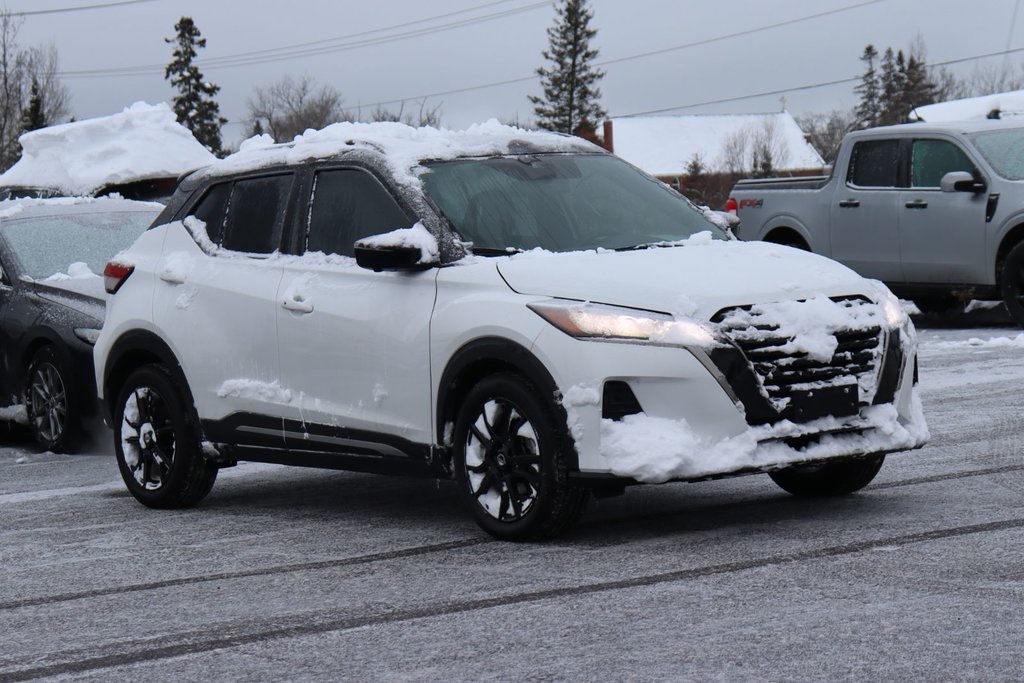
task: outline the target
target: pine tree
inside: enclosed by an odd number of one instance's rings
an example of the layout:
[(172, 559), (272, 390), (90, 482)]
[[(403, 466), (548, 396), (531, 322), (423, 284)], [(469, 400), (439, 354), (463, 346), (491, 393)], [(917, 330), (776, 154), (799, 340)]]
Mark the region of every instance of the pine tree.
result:
[(174, 99), (174, 108), (178, 122), (190, 129), (198, 141), (218, 156), (223, 152), (220, 128), (228, 121), (219, 115), (219, 106), (214, 98), (221, 87), (205, 81), (201, 72), (193, 63), (199, 49), (206, 47), (206, 42), (190, 16), (181, 18), (175, 26), (176, 36), (165, 40), (168, 44), (174, 44), (173, 59), (166, 68), (165, 77), (179, 93)]
[(912, 54), (907, 59), (903, 76), (904, 89), (903, 96), (903, 112), (905, 116), (918, 107), (928, 105), (936, 102), (938, 87), (930, 78), (924, 62)]
[(47, 115), (44, 109), (43, 99), (40, 87), (37, 79), (33, 78), (30, 90), (29, 101), (22, 113), (22, 131), (27, 132), (44, 128), (48, 126)]
[(887, 48), (882, 60), (880, 111), (877, 125), (891, 125), (904, 122), (909, 111), (904, 111), (905, 74), (906, 70), (905, 58), (902, 49), (895, 54), (891, 48)]
[(583, 128), (593, 129), (594, 125), (606, 115), (599, 102), (602, 92), (595, 86), (605, 73), (591, 64), (599, 52), (589, 46), (597, 31), (588, 26), (594, 14), (588, 9), (586, 0), (561, 0), (557, 13), (555, 25), (548, 29), (549, 48), (541, 54), (551, 63), (550, 68), (540, 67), (536, 72), (542, 79), (543, 97), (530, 96), (540, 128), (572, 134)]
[(854, 90), (861, 98), (856, 108), (855, 113), (857, 124), (861, 129), (876, 125), (880, 116), (880, 86), (878, 74), (875, 65), (879, 53), (872, 44), (867, 44), (860, 58), (867, 66), (861, 82)]

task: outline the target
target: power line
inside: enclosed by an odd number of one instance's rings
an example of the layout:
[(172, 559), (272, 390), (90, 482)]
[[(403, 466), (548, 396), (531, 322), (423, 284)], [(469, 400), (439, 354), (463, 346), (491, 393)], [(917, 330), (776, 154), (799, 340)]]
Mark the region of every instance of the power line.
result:
[[(593, 64), (598, 67), (616, 64), (700, 46), (788, 26), (858, 9), (863, 7), (882, 3), (887, 0), (869, 0), (859, 3), (754, 28), (649, 51), (612, 59), (598, 61)], [(536, 80), (540, 77), (535, 74), (527, 76), (471, 86), (406, 98), (388, 100), (366, 105), (370, 107), (383, 106), (409, 101), (423, 100), (448, 95)]]
[(31, 10), (10, 12), (10, 16), (15, 17), (24, 17), (42, 15), (46, 15), (76, 12), (110, 8), (131, 5), (153, 2), (158, 0), (122, 0), (120, 1), (89, 5), (39, 10)]
[[(619, 118), (625, 118), (641, 116), (734, 102), (755, 99), (763, 97), (816, 89), (838, 85), (855, 83), (861, 80), (860, 76), (817, 83), (733, 97), (688, 104), (620, 115)], [(933, 63), (924, 65), (929, 68), (941, 67), (1007, 55), (1024, 51), (1024, 47)]]
[[(419, 20), (307, 43), (242, 53), (197, 61), (197, 66), (206, 70), (212, 70), (269, 63), (309, 56), (339, 52), (404, 40), (495, 20), (550, 6), (550, 0), (543, 1), (479, 16), (363, 40), (351, 41), (353, 39), (435, 21), (505, 3), (511, 0), (498, 0), (480, 5)], [(154, 73), (163, 73), (165, 65), (151, 64), (137, 66), (68, 71), (59, 73), (60, 77), (81, 78), (148, 75)]]

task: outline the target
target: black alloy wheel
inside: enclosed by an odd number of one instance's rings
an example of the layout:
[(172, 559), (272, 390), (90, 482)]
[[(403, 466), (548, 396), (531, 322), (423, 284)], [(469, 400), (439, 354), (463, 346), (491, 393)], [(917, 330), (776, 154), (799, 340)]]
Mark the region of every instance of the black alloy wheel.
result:
[(74, 449), (80, 429), (80, 417), (78, 407), (78, 398), (74, 392), (69, 373), (63, 360), (52, 346), (44, 346), (36, 352), (28, 368), (25, 385), (25, 406), (30, 430), (35, 441), (41, 448), (54, 452), (67, 452)]
[(564, 453), (573, 447), (563, 419), (560, 425), (553, 403), (546, 404), (531, 385), (515, 374), (499, 374), (484, 379), (469, 392), (462, 406), (454, 430), (454, 465), (459, 487), (478, 524), (489, 533), (502, 540), (532, 540), (552, 536), (564, 531), (576, 521), (586, 502), (587, 491), (569, 482)]
[(191, 404), (186, 402), (166, 370), (158, 366), (144, 366), (130, 375), (120, 393), (116, 407), (115, 449), (120, 471), (128, 489), (138, 501), (152, 508), (176, 508), (193, 506), (207, 495), (216, 481), (217, 467), (205, 459), (202, 453), (200, 431)]

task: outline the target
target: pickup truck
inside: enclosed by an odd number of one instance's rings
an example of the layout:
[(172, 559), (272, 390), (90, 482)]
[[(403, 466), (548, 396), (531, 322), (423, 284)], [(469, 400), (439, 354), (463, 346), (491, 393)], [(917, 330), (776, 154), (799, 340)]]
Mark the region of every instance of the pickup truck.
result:
[(1024, 325), (1024, 122), (989, 120), (939, 124), (915, 123), (850, 132), (843, 141), (830, 176), (745, 180), (737, 182), (725, 207), (740, 218), (739, 238), (789, 245), (831, 257), (867, 277), (881, 280), (900, 296), (911, 299), (925, 312), (941, 310), (968, 298), (1002, 298), (1015, 321)]

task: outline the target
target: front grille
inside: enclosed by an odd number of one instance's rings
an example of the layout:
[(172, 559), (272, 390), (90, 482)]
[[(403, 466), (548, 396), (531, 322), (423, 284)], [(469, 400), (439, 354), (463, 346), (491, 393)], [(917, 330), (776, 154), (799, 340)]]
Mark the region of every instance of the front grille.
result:
[[(771, 404), (781, 418), (804, 421), (827, 415), (847, 415), (859, 406), (870, 404), (876, 390), (883, 348), (882, 315), (877, 305), (862, 297), (831, 299), (836, 309), (823, 310), (829, 301), (795, 302), (775, 305), (771, 304), (723, 309), (713, 318), (723, 335), (742, 352), (758, 380), (760, 392)], [(787, 334), (802, 313), (808, 316), (812, 327), (817, 325), (813, 340), (819, 344), (834, 337), (835, 349), (829, 358), (819, 347), (809, 352), (798, 334)], [(824, 319), (842, 322), (830, 326), (827, 321), (811, 318), (816, 313), (826, 313)], [(808, 305), (805, 313), (800, 310), (800, 304)]]

